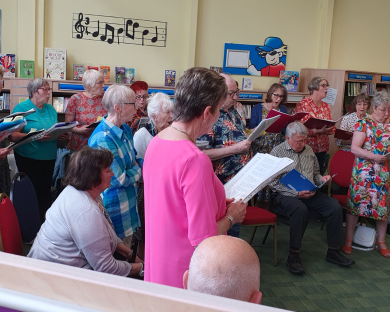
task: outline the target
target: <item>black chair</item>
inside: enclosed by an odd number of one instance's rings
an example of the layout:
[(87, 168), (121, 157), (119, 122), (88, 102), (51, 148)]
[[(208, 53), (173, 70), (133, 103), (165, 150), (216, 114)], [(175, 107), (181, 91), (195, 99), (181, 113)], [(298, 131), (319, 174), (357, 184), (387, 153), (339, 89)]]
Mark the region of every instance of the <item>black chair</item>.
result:
[(28, 176), (22, 172), (17, 172), (13, 178), (11, 183), (10, 198), (13, 204), (18, 220), (23, 241), (27, 244), (32, 244), (41, 226), (41, 222), (40, 217), (38, 201), (34, 187)]

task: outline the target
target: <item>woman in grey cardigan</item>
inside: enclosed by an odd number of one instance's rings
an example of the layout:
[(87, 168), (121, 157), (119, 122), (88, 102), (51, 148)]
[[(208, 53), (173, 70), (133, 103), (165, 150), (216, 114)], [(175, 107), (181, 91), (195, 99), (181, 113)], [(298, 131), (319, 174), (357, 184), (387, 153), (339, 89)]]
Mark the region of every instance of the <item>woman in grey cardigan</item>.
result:
[(138, 263), (132, 263), (116, 260), (113, 255), (116, 252), (128, 260), (131, 256), (131, 251), (116, 235), (111, 220), (102, 204), (100, 195), (106, 188), (110, 187), (111, 178), (113, 174), (110, 167), (113, 160), (113, 156), (110, 151), (102, 149), (95, 149), (85, 146), (79, 151), (73, 154), (70, 161), (65, 180), (67, 186), (47, 212), (45, 221), (37, 235), (28, 257), (79, 267), (121, 276), (143, 275), (143, 263), (138, 259)]

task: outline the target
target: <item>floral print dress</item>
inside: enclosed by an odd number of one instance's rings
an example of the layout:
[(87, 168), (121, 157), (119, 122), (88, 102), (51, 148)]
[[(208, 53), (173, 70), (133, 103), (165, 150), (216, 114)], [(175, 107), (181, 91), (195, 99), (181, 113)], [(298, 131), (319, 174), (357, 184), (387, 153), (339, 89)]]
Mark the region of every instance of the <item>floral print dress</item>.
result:
[[(358, 215), (369, 218), (386, 221), (389, 213), (388, 207), (389, 203), (389, 159), (383, 164), (370, 161), (362, 158), (356, 157), (354, 163), (347, 201), (348, 211), (353, 215)], [(383, 155), (390, 152), (390, 123), (382, 124), (374, 122), (369, 116), (356, 123), (354, 131), (364, 132), (366, 136), (363, 149), (373, 153)]]

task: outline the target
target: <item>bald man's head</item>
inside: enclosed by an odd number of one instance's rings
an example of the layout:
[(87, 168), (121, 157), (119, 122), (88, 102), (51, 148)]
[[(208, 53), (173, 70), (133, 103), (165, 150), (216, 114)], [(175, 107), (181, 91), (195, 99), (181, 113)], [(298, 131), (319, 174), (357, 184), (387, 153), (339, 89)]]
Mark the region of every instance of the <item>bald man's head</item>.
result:
[[(228, 88), (228, 94), (230, 94), (238, 90), (235, 80), (228, 75), (224, 74), (219, 74), (226, 79), (225, 80), (225, 81)], [(224, 110), (228, 110), (229, 108), (235, 104), (238, 98), (238, 94), (236, 93), (232, 96), (228, 95), (222, 107)]]
[(260, 282), (260, 265), (258, 257), (256, 253), (248, 243), (240, 239), (228, 236), (222, 235), (208, 238), (201, 243), (196, 249), (191, 259), (190, 268), (184, 275), (184, 288), (195, 291), (249, 302), (260, 303), (261, 299), (261, 293), (259, 292)]

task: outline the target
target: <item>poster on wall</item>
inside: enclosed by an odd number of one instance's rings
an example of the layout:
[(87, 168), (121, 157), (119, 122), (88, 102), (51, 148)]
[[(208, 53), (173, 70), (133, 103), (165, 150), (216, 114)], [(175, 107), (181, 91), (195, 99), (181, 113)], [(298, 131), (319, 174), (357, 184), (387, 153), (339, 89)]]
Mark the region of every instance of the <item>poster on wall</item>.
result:
[(73, 13), (72, 24), (72, 38), (105, 42), (109, 44), (133, 44), (145, 46), (162, 47), (166, 47), (167, 22), (144, 20), (132, 18), (128, 18), (109, 16), (79, 13)]
[(264, 44), (260, 45), (251, 45), (241, 44), (225, 43), (224, 52), (223, 72), (227, 74), (244, 75), (279, 77), (280, 71), (285, 71), (287, 52), (287, 47), (279, 37), (269, 37), (265, 39)]

